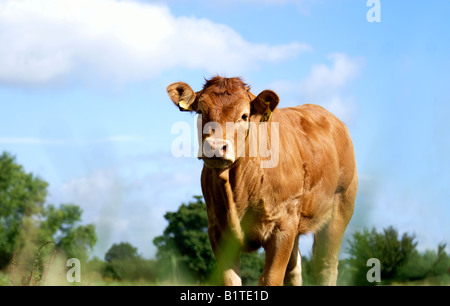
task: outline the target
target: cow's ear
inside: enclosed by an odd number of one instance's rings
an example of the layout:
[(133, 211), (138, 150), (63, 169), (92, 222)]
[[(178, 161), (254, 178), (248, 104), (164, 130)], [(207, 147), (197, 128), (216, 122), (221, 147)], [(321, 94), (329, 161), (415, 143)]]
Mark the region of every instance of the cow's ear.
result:
[(251, 115), (261, 115), (260, 122), (265, 122), (269, 121), (270, 117), (271, 117), (272, 113), (277, 106), (279, 102), (279, 98), (277, 94), (271, 90), (264, 90), (252, 101), (251, 110)]
[(167, 88), (168, 95), (175, 104), (175, 105), (179, 107), (180, 111), (195, 111), (195, 105), (196, 94), (189, 85), (183, 82), (179, 82), (169, 85)]

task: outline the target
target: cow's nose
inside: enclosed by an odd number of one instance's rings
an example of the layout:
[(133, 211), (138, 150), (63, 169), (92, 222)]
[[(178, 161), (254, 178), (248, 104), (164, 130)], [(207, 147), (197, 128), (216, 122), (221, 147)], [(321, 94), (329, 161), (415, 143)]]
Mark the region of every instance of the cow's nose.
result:
[(223, 158), (224, 155), (225, 156), (227, 151), (228, 145), (226, 142), (220, 149), (219, 152)]
[(214, 139), (209, 139), (209, 138), (205, 140), (203, 148), (203, 157), (210, 158), (227, 158), (227, 152), (228, 154), (231, 148), (231, 144), (228, 140)]

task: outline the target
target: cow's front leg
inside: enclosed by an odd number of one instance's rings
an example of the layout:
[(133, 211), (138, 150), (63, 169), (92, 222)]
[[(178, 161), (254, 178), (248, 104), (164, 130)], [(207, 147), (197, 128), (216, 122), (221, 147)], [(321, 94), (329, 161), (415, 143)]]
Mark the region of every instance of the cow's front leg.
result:
[(240, 262), (238, 258), (235, 262), (227, 266), (223, 266), (221, 270), (221, 274), (223, 279), (223, 284), (226, 286), (242, 286), (242, 283), (240, 275)]
[(279, 231), (274, 233), (268, 242), (265, 246), (266, 254), (265, 265), (261, 276), (259, 280), (259, 285), (270, 286), (279, 286), (283, 285), (283, 281), (285, 276), (286, 270), (293, 248), (296, 236), (292, 233)]
[(242, 284), (240, 273), (240, 245), (237, 239), (233, 238), (229, 232), (226, 234), (216, 232), (215, 239), (211, 239), (211, 243), (216, 260), (218, 269), (220, 285), (231, 286), (241, 286)]
[(215, 256), (216, 256), (217, 263), (220, 275), (222, 276), (223, 285), (228, 286), (241, 286), (242, 284), (240, 274), (240, 250), (235, 246), (231, 246), (237, 244), (234, 242), (225, 240), (218, 250)]

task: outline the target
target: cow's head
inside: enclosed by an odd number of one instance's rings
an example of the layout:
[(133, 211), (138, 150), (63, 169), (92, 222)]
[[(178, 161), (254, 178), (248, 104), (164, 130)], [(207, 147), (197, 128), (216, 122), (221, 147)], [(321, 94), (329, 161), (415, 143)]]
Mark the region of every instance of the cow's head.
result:
[(188, 84), (180, 82), (169, 85), (167, 91), (171, 99), (180, 110), (200, 113), (201, 127), (199, 123), (199, 133), (201, 133), (201, 144), (202, 152), (199, 158), (203, 159), (207, 167), (221, 169), (226, 168), (234, 163), (240, 157), (245, 155), (245, 144), (249, 131), (250, 122), (257, 124), (270, 120), (271, 112), (278, 106), (279, 99), (276, 93), (270, 90), (264, 90), (257, 96), (252, 94), (249, 87), (239, 78), (223, 78), (218, 76), (206, 81), (201, 91), (194, 92)]

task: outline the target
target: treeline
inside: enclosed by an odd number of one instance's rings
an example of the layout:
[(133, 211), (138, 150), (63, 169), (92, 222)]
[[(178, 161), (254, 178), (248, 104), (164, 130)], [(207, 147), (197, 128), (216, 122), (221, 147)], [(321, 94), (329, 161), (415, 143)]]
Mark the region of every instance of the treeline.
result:
[[(130, 246), (121, 245), (123, 249), (129, 249), (127, 259), (109, 261), (111, 249), (105, 258), (107, 263), (104, 276), (124, 280), (130, 280), (146, 279), (150, 282), (164, 284), (183, 284), (214, 285), (217, 279), (215, 260), (208, 240), (206, 206), (201, 196), (195, 196), (193, 200), (186, 204), (182, 204), (176, 212), (169, 212), (164, 215), (168, 224), (162, 235), (154, 239), (154, 243), (157, 248), (156, 260), (144, 262), (142, 258), (136, 257), (136, 249)], [(339, 267), (338, 285), (383, 285), (406, 284), (450, 285), (450, 257), (446, 250), (446, 244), (439, 244), (435, 250), (418, 251), (416, 237), (406, 233), (399, 235), (398, 231), (391, 226), (381, 231), (365, 229), (355, 232), (348, 242), (348, 246), (344, 251), (347, 255), (345, 259), (340, 260)], [(256, 285), (263, 269), (265, 257), (263, 251), (241, 255), (241, 276), (244, 285)], [(304, 285), (316, 285), (312, 258), (303, 255), (302, 264)], [(372, 258), (379, 260), (379, 282), (371, 280), (368, 276), (372, 267), (368, 262)]]
[[(156, 237), (153, 242), (157, 249), (155, 259), (146, 259), (139, 255), (137, 248), (126, 242), (112, 245), (103, 258), (90, 258), (90, 253), (97, 240), (94, 224), (81, 225), (82, 211), (76, 204), (67, 203), (56, 205), (46, 203), (48, 184), (40, 178), (24, 171), (11, 154), (3, 153), (0, 157), (0, 285), (32, 285), (67, 284), (66, 274), (67, 270), (66, 262), (67, 258), (78, 258), (81, 263), (81, 285), (127, 284), (168, 285), (213, 285), (217, 283), (216, 262), (208, 239), (206, 205), (201, 196), (194, 196), (192, 200), (183, 204), (174, 212), (167, 212), (164, 217), (168, 223), (161, 236)], [(339, 262), (338, 285), (372, 285), (415, 284), (450, 285), (450, 257), (443, 242), (434, 249), (418, 252), (416, 236), (405, 233), (400, 236), (395, 228), (389, 227), (377, 232), (375, 228), (356, 231), (348, 241), (348, 247), (344, 250), (346, 257)], [(263, 269), (265, 257), (263, 251), (241, 255), (241, 277), (244, 285), (256, 285)], [(311, 258), (302, 256), (303, 285), (315, 285), (313, 262)], [(379, 261), (379, 282), (370, 282), (368, 277), (371, 267), (368, 262), (372, 257)]]

